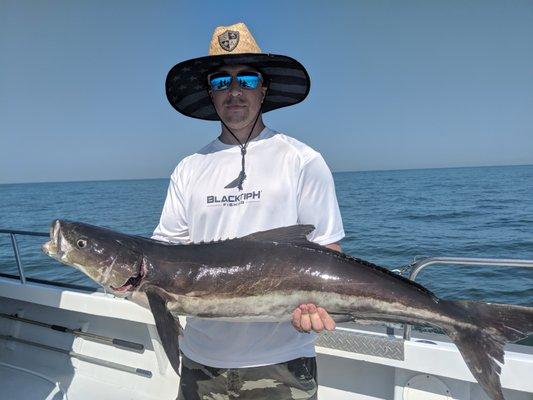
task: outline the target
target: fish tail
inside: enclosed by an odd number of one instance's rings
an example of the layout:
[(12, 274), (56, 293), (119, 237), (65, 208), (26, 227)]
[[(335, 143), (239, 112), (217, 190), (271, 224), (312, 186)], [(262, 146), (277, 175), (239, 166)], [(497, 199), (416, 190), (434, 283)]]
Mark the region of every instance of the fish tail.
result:
[(466, 301), (446, 301), (451, 308), (456, 310), (460, 315), (458, 319), (459, 323), (443, 328), (457, 346), (471, 372), (492, 400), (504, 400), (500, 380), (501, 366), (504, 362), (504, 343), (516, 341), (525, 337), (533, 330), (533, 308), (527, 307)]

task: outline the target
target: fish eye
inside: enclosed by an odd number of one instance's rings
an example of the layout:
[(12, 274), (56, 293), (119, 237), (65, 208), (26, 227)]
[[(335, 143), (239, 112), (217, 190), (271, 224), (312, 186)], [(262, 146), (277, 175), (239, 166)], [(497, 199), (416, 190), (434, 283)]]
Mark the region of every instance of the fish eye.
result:
[(84, 239), (78, 239), (76, 243), (76, 244), (79, 248), (83, 248), (86, 247), (87, 243), (88, 242)]

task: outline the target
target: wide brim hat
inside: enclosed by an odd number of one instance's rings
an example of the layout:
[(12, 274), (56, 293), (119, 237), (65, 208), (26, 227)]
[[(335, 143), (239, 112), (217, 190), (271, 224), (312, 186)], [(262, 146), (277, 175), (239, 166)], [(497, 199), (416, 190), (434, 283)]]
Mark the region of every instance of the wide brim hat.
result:
[(261, 72), (265, 78), (268, 91), (262, 105), (262, 113), (299, 103), (305, 99), (310, 89), (310, 78), (302, 64), (290, 57), (282, 55), (262, 53), (254, 38), (244, 23), (238, 23), (233, 25), (217, 27), (214, 31), (207, 56), (192, 59), (178, 63), (169, 72), (166, 79), (166, 95), (171, 105), (178, 111), (187, 116), (204, 120), (219, 120), (208, 91), (207, 75), (225, 65), (246, 65), (254, 68)]

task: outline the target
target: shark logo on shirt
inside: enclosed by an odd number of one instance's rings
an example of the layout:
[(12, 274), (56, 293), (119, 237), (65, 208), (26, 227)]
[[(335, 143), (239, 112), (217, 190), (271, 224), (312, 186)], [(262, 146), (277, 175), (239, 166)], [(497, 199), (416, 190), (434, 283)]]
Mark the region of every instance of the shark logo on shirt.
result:
[(242, 184), (246, 178), (246, 174), (242, 171), (241, 171), (238, 177), (232, 181), (223, 188), (228, 189), (239, 187), (239, 190), (242, 190)]

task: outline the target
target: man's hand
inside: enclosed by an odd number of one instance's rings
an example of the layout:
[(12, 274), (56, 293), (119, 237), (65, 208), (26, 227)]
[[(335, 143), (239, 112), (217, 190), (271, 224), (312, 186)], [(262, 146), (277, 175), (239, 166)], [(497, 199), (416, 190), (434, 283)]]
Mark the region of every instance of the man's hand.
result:
[(325, 329), (330, 331), (335, 329), (335, 322), (329, 315), (326, 310), (313, 304), (310, 303), (301, 305), (293, 311), (292, 320), (293, 325), (299, 332), (309, 332), (312, 330), (318, 333)]
[[(329, 315), (326, 310), (321, 307), (316, 307), (316, 305), (311, 303), (307, 304), (302, 304), (293, 311), (292, 320), (293, 326), (300, 332), (309, 332), (312, 330), (318, 333), (325, 329), (331, 331), (335, 329), (335, 322)], [(337, 243), (326, 244), (325, 247), (336, 251), (341, 252), (341, 246)]]

